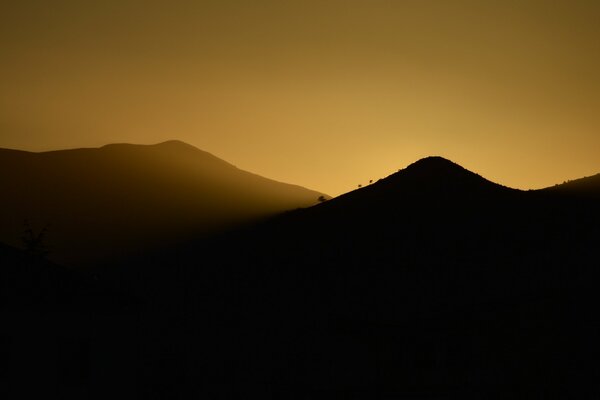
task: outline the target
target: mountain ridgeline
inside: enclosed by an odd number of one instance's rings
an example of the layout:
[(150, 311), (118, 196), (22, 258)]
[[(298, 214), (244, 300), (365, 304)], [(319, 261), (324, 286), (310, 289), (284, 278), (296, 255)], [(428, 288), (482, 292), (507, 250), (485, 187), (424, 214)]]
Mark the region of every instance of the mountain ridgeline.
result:
[(595, 310), (600, 305), (598, 259), (600, 236), (600, 208), (594, 194), (594, 178), (585, 180), (586, 191), (574, 190), (568, 185), (551, 190), (521, 191), (498, 185), (441, 157), (429, 157), (373, 184), (315, 206), (290, 212), (253, 226), (134, 261), (126, 268), (139, 296), (162, 307), (163, 317), (155, 314), (157, 326), (175, 319), (186, 323), (159, 339), (168, 350), (153, 355), (155, 365), (169, 364), (174, 371), (185, 359), (189, 380), (181, 383), (179, 375), (155, 371), (154, 380), (170, 383), (156, 388), (171, 396), (192, 394), (220, 398), (235, 398), (249, 393), (268, 398), (483, 399), (570, 397), (599, 391), (595, 356), (600, 350)]
[[(424, 399), (591, 398), (600, 391), (596, 356), (600, 351), (598, 244), (600, 243), (600, 209), (597, 196), (597, 176), (534, 192), (505, 188), (440, 157), (425, 158), (378, 182), (311, 207), (291, 211), (241, 228), (131, 258), (117, 269), (97, 270), (81, 304), (93, 304), (93, 312), (69, 311), (87, 322), (70, 340), (85, 349), (83, 360), (94, 367), (84, 378), (72, 379), (78, 397), (81, 393), (119, 393), (123, 398)], [(82, 351), (74, 351), (61, 364), (82, 365)], [(58, 343), (63, 343), (64, 332), (55, 328)]]
[(257, 220), (285, 211), (316, 204), (322, 194), (298, 186), (276, 182), (242, 170), (208, 153), (176, 140), (154, 145), (113, 144), (99, 148), (80, 149), (37, 153), (0, 149), (0, 185), (5, 189), (0, 199), (0, 241), (18, 246), (26, 219), (37, 232), (47, 225), (46, 243), (52, 259), (70, 265), (93, 263), (123, 254), (144, 251), (161, 244), (176, 242), (179, 238), (210, 233)]

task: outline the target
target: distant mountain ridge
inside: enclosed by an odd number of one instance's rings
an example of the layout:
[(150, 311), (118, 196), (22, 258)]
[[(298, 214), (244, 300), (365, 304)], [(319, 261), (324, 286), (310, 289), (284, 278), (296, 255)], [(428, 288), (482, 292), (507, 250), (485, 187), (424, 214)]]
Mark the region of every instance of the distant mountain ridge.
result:
[(0, 241), (18, 246), (25, 219), (38, 230), (48, 225), (47, 244), (54, 260), (69, 264), (111, 258), (123, 251), (143, 251), (147, 246), (156, 245), (185, 235), (206, 233), (269, 216), (285, 211), (316, 204), (321, 193), (293, 185), (275, 181), (241, 170), (211, 154), (179, 141), (170, 141), (154, 145), (111, 144), (98, 148), (87, 148), (36, 153), (0, 148), (0, 187), (4, 188), (0, 201)]

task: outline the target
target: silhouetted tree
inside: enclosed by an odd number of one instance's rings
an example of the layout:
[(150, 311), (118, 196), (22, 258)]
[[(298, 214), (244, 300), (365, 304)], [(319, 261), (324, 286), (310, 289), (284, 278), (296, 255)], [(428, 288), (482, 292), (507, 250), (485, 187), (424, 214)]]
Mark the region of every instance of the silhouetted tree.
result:
[(24, 222), (24, 229), (23, 236), (21, 237), (26, 253), (32, 255), (40, 257), (45, 257), (49, 252), (46, 247), (44, 241), (46, 235), (48, 230), (46, 225), (41, 231), (36, 233), (30, 225), (26, 219)]
[(362, 184), (358, 184), (358, 188), (361, 188), (362, 186)]

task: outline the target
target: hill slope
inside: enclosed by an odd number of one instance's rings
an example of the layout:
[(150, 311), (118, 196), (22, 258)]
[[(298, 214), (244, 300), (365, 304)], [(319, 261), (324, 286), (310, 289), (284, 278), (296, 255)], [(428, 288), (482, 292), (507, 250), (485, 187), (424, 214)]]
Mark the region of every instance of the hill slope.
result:
[(68, 150), (39, 153), (0, 149), (0, 187), (4, 188), (0, 201), (0, 240), (17, 246), (26, 219), (37, 230), (48, 224), (47, 244), (53, 259), (67, 264), (95, 261), (126, 251), (142, 250), (152, 245), (167, 242), (188, 234), (201, 234), (272, 215), (283, 211), (315, 204), (321, 194), (298, 186), (281, 183), (241, 170), (210, 154), (179, 141), (172, 141), (154, 145), (112, 144), (101, 148)]
[[(599, 351), (594, 311), (600, 302), (596, 287), (600, 277), (597, 267), (597, 244), (600, 240), (600, 214), (596, 201), (535, 191), (522, 192), (497, 185), (446, 160), (429, 157), (374, 184), (310, 208), (291, 212), (255, 227), (211, 241), (209, 246), (199, 243), (141, 264), (148, 274), (149, 287), (160, 288), (151, 295), (185, 314), (189, 329), (197, 333), (196, 345), (194, 377), (208, 377), (206, 385), (226, 386), (235, 393), (276, 393), (275, 398), (494, 398), (539, 397), (558, 393), (564, 397), (598, 391), (596, 361), (589, 355)], [(169, 271), (175, 259), (179, 263), (181, 276)], [(174, 294), (183, 290), (190, 294), (178, 303)], [(577, 360), (577, 368), (571, 368), (570, 360)], [(165, 275), (174, 280), (166, 286)]]
[(559, 193), (565, 195), (600, 199), (600, 173), (592, 176), (569, 181), (543, 190), (545, 191)]
[[(100, 309), (98, 314), (124, 313), (126, 318), (91, 318), (89, 337), (78, 338), (86, 344), (86, 365), (104, 365), (114, 380), (102, 380), (102, 368), (91, 368), (90, 378), (80, 384), (90, 393), (100, 384), (107, 393), (128, 393), (128, 397), (197, 398), (424, 399), (592, 398), (600, 391), (596, 356), (600, 351), (597, 310), (600, 305), (598, 259), (600, 236), (600, 209), (596, 198), (566, 195), (545, 191), (520, 191), (502, 187), (441, 158), (427, 158), (369, 186), (310, 208), (293, 211), (245, 228), (136, 259), (115, 274), (102, 270), (97, 283), (122, 291), (127, 310)], [(107, 289), (95, 297), (102, 305), (111, 292)], [(136, 355), (125, 356), (124, 347), (136, 348)]]

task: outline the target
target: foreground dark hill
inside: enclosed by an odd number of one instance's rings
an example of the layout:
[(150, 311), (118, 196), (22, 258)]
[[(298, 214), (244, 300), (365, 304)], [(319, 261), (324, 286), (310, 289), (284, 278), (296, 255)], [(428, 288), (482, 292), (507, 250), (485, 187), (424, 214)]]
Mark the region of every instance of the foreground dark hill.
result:
[[(597, 356), (600, 352), (598, 244), (600, 240), (600, 208), (594, 196), (548, 191), (519, 191), (497, 185), (445, 159), (434, 157), (419, 161), (381, 181), (310, 208), (293, 211), (243, 229), (134, 259), (114, 272), (104, 269), (98, 281), (134, 300), (129, 326), (111, 307), (90, 312), (94, 317), (77, 339), (86, 344), (88, 364), (94, 366), (86, 379), (72, 379), (89, 392), (123, 393), (123, 398), (203, 398), (230, 399), (251, 397), (275, 399), (491, 399), (596, 398), (600, 390)], [(70, 366), (82, 362), (74, 352)], [(103, 339), (103, 332), (120, 332)]]
[[(543, 398), (552, 395), (565, 398), (599, 392), (595, 355), (600, 351), (595, 309), (600, 305), (598, 259), (600, 236), (600, 208), (594, 197), (563, 195), (541, 191), (517, 191), (491, 182), (447, 160), (431, 156), (376, 183), (311, 208), (292, 212), (256, 227), (212, 241), (206, 248), (197, 243), (157, 261), (146, 282), (162, 277), (163, 291), (153, 292), (152, 297), (179, 304), (173, 308), (187, 314), (188, 329), (205, 338), (180, 351), (189, 362), (191, 375), (199, 379), (203, 390), (209, 391), (217, 381), (233, 395), (254, 392), (278, 398), (434, 398)], [(173, 300), (174, 288), (186, 288), (180, 304)], [(172, 288), (168, 290), (163, 277), (173, 272)]]
[(177, 140), (154, 145), (113, 144), (99, 148), (69, 150), (37, 153), (0, 149), (0, 187), (4, 188), (0, 201), (0, 240), (18, 246), (25, 219), (38, 231), (48, 224), (47, 243), (53, 259), (70, 264), (92, 262), (127, 251), (132, 252), (144, 250), (160, 243), (172, 241), (190, 234), (201, 234), (248, 222), (284, 211), (315, 204), (321, 194), (301, 187), (273, 181), (241, 170), (210, 154)]
[(127, 385), (123, 379), (130, 371), (127, 363), (136, 343), (130, 339), (135, 320), (143, 309), (134, 299), (85, 273), (64, 268), (37, 256), (0, 243), (0, 334), (0, 397), (4, 399), (21, 399), (42, 397), (67, 399), (106, 398), (111, 389), (126, 390)]

